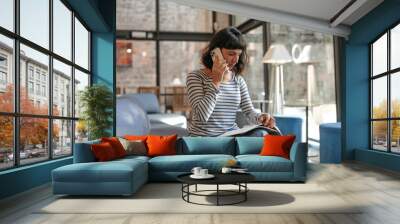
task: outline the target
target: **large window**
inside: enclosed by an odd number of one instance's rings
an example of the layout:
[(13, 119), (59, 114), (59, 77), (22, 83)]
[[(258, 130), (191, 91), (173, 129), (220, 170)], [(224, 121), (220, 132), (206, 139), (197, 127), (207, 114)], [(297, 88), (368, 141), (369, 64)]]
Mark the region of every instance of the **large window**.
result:
[(199, 68), (201, 65), (201, 51), (205, 48), (207, 43), (200, 42), (176, 41), (162, 41), (160, 44), (160, 54), (163, 55), (163, 59), (160, 62), (160, 75), (162, 78), (160, 81), (160, 87), (173, 86), (186, 86), (186, 76), (189, 72)]
[(138, 40), (117, 40), (117, 66), (116, 70), (117, 72), (117, 87), (119, 91), (119, 94), (131, 93), (136, 92), (138, 87), (143, 86), (156, 86), (156, 41)]
[(53, 36), (53, 51), (56, 53), (69, 60), (71, 60), (72, 37), (71, 32), (72, 34), (72, 22), (71, 24), (72, 13), (62, 2), (58, 0), (53, 0), (53, 14), (54, 16), (53, 21), (54, 25)]
[[(0, 29), (0, 170), (7, 169), (72, 155), (76, 123), (79, 119), (79, 106), (73, 107), (79, 103), (79, 93), (82, 89), (90, 84), (90, 33), (86, 26), (62, 0), (19, 0), (20, 4), (16, 4), (11, 0), (2, 0), (0, 4), (0, 27), (5, 29)], [(87, 139), (85, 127), (80, 127), (82, 140)], [(20, 32), (14, 32), (14, 21), (20, 21), (15, 30)], [(20, 18), (13, 18), (19, 14)]]
[(14, 1), (12, 0), (1, 0), (0, 3), (0, 26), (11, 31), (15, 30), (14, 29), (14, 22), (13, 20), (14, 16), (14, 12), (13, 7)]
[(390, 29), (371, 43), (370, 47), (371, 57), (371, 73), (370, 77), (371, 87), (370, 93), (371, 97), (371, 113), (370, 117), (371, 127), (371, 149), (396, 153), (400, 153), (400, 89), (399, 91), (400, 82), (400, 24)]
[[(170, 1), (154, 0), (138, 0), (134, 1), (126, 0), (117, 1), (117, 84), (117, 94), (121, 95), (150, 89), (156, 92), (166, 95), (166, 89), (177, 86), (181, 87), (185, 85), (186, 76), (188, 72), (201, 67), (200, 62), (200, 55), (202, 50), (206, 45), (207, 41), (211, 38), (214, 31), (229, 25), (231, 17), (227, 14), (181, 5)], [(165, 103), (167, 97), (160, 96), (161, 104)], [(182, 18), (185, 18), (185, 22), (182, 22)]]
[(49, 13), (42, 13), (49, 11), (49, 0), (34, 0), (36, 1), (28, 0), (20, 0), (20, 35), (29, 40), (47, 49), (49, 48)]
[(270, 24), (271, 45), (282, 44), (287, 50), (292, 61), (282, 65), (280, 73), (278, 64), (268, 63), (268, 74), (270, 78), (269, 85), (269, 99), (274, 100), (278, 92), (275, 88), (277, 74), (281, 74), (282, 83), (281, 90), (283, 93), (283, 113), (289, 115), (302, 115), (305, 122), (308, 110), (308, 123), (304, 122), (304, 129), (308, 129), (308, 138), (312, 140), (319, 141), (319, 124), (324, 123), (337, 122), (335, 83), (334, 54), (333, 36), (308, 30), (301, 29), (289, 26), (276, 24)]
[(258, 28), (253, 29), (244, 35), (247, 43), (247, 51), (249, 59), (249, 63), (244, 72), (243, 77), (246, 81), (249, 91), (252, 100), (264, 100), (265, 93), (264, 78), (264, 64), (262, 63), (263, 53), (263, 26), (258, 26)]

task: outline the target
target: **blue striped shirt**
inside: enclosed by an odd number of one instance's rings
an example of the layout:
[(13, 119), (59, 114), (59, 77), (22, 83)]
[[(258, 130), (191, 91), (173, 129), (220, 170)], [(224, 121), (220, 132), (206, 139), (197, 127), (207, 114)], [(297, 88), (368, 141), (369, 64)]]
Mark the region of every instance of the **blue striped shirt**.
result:
[(255, 123), (260, 114), (255, 111), (249, 95), (247, 86), (244, 79), (238, 75), (234, 75), (232, 80), (220, 84), (219, 89), (212, 83), (212, 79), (199, 69), (188, 74), (186, 83), (189, 102), (192, 109), (188, 124), (188, 132), (190, 136), (218, 136), (227, 132), (238, 128), (236, 121), (236, 114), (239, 109), (253, 122)]

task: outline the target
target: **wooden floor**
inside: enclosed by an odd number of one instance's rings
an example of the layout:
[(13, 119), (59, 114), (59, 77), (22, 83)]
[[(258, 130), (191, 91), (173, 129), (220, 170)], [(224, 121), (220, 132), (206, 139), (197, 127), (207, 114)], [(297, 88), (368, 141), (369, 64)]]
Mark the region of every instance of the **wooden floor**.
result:
[(155, 224), (159, 223), (164, 224), (192, 224), (215, 224), (224, 223), (235, 224), (244, 223), (248, 224), (257, 223), (302, 223), (306, 224), (319, 223), (363, 223), (396, 224), (400, 223), (400, 174), (391, 172), (357, 163), (348, 163), (336, 165), (317, 164), (315, 156), (311, 161), (308, 177), (308, 183), (317, 183), (349, 202), (353, 201), (362, 202), (366, 204), (361, 213), (353, 214), (239, 214), (126, 214), (39, 214), (33, 213), (36, 209), (54, 199), (51, 193), (49, 184), (0, 202), (0, 223), (27, 223), (31, 224), (70, 223), (82, 223), (87, 224), (92, 223), (119, 224)]

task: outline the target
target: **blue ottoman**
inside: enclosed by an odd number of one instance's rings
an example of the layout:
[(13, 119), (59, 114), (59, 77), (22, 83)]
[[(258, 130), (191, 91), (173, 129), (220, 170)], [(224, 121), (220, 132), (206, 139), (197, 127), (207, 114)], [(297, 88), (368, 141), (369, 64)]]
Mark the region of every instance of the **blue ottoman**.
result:
[(341, 144), (341, 123), (327, 123), (323, 124), (320, 124), (319, 128), (320, 134), (320, 163), (341, 163), (341, 151), (342, 153)]

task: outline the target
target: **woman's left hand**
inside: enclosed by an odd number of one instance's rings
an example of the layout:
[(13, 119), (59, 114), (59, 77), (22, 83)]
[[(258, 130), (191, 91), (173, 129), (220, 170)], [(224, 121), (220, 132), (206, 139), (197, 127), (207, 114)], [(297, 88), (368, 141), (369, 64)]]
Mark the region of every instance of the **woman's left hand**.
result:
[(275, 120), (270, 114), (266, 113), (262, 113), (258, 118), (258, 122), (262, 125), (270, 128), (274, 128), (276, 124), (275, 121)]

